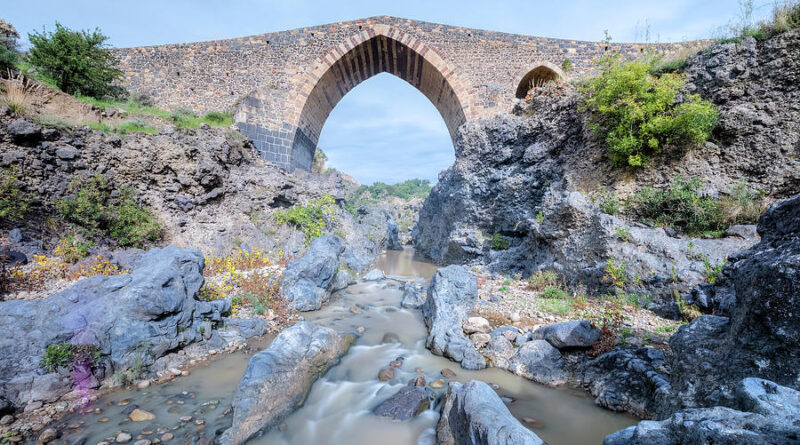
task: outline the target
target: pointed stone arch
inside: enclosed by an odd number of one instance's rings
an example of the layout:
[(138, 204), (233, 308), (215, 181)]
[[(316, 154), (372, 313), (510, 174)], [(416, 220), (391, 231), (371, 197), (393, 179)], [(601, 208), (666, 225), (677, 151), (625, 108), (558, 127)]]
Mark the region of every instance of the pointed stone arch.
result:
[(521, 99), (525, 98), (528, 92), (532, 88), (541, 86), (550, 81), (557, 81), (566, 79), (566, 76), (560, 67), (550, 62), (544, 61), (537, 61), (524, 71), (518, 74), (515, 78), (520, 79), (516, 87), (516, 98)]
[(303, 105), (294, 122), (295, 132), (291, 149), (291, 163), (294, 168), (309, 169), (323, 125), (333, 108), (349, 91), (362, 82), (380, 73), (389, 73), (404, 80), (416, 88), (432, 102), (442, 116), (453, 141), (456, 137), (458, 128), (468, 119), (470, 106), (466, 89), (467, 82), (459, 77), (455, 69), (443, 57), (441, 52), (416, 38), (387, 25), (375, 25), (351, 37), (327, 52), (309, 72), (292, 102)]

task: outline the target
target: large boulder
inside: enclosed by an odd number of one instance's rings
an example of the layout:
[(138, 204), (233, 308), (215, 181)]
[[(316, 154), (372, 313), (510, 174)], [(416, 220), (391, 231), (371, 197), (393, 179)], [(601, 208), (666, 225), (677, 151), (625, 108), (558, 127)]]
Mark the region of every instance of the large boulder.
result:
[(342, 240), (336, 236), (322, 236), (313, 240), (309, 248), (303, 257), (289, 262), (284, 273), (282, 283), (282, 294), (293, 308), (300, 311), (318, 310), (329, 298), (339, 266), (339, 260), (344, 250)]
[(427, 297), (422, 307), (423, 316), (429, 332), (426, 342), (426, 347), (431, 350), (434, 354), (444, 356), (461, 363), (466, 369), (480, 369), (486, 366), (485, 361), (475, 348), (472, 342), (463, 333), (462, 324), (467, 320), (473, 309), (478, 295), (476, 279), (464, 267), (453, 265), (438, 269), (432, 278)]
[(264, 433), (276, 426), (302, 404), (313, 382), (338, 362), (339, 358), (348, 350), (353, 340), (351, 336), (341, 335), (332, 329), (305, 322), (299, 322), (278, 335), (269, 347), (252, 357), (236, 390), (233, 401), (233, 422), (231, 427), (223, 433), (220, 442), (227, 445), (239, 445), (258, 433)]
[(413, 281), (404, 284), (402, 288), (403, 290), (403, 297), (401, 303), (401, 307), (412, 309), (420, 309), (423, 305), (427, 297), (426, 290), (422, 283)]
[(727, 445), (750, 444), (800, 444), (800, 392), (761, 379), (749, 378), (740, 382), (737, 388), (739, 395), (739, 410), (727, 407), (693, 408), (678, 412), (661, 421), (645, 421), (607, 436), (604, 441), (603, 445), (634, 445), (723, 444)]
[(641, 418), (652, 418), (659, 401), (666, 397), (671, 388), (669, 382), (664, 351), (647, 347), (631, 347), (629, 348), (616, 348), (580, 365), (576, 373), (579, 377), (579, 383), (595, 397), (595, 404), (616, 411), (631, 413)]
[(135, 269), (129, 274), (86, 278), (62, 292), (37, 300), (16, 300), (0, 302), (0, 324), (13, 328), (14, 334), (0, 337), (0, 399), (6, 399), (18, 407), (30, 402), (55, 400), (73, 388), (69, 369), (60, 373), (41, 374), (40, 363), (48, 346), (62, 342), (78, 345), (95, 345), (101, 357), (89, 370), (90, 374), (82, 373), (88, 383), (96, 387), (98, 381), (116, 372), (124, 371), (138, 362), (147, 367), (168, 352), (202, 339), (199, 327), (205, 320), (220, 322), (223, 314), (230, 309), (230, 300), (201, 302), (193, 298), (203, 283), (204, 259), (200, 251), (169, 246), (162, 249), (153, 249), (143, 255)]
[(800, 240), (800, 195), (775, 204), (762, 215), (758, 228), (762, 240), (753, 248), (730, 257), (713, 287), (709, 288), (708, 293), (715, 315), (701, 316), (679, 329), (669, 341), (672, 350), (671, 377), (672, 395), (660, 409), (660, 416), (665, 417), (678, 409), (719, 405), (732, 406), (735, 398), (735, 387), (744, 377), (759, 377), (796, 389), (800, 388), (800, 357), (797, 346), (800, 341)]
[(485, 383), (472, 380), (464, 384), (453, 382), (449, 384), (441, 414), (437, 427), (437, 444), (442, 445), (545, 445), (542, 440), (513, 417), (498, 395)]
[(516, 374), (538, 383), (550, 386), (558, 386), (566, 384), (569, 378), (569, 373), (567, 369), (567, 364), (557, 349), (544, 340), (533, 340), (519, 347), (511, 358), (509, 362), (508, 370)]
[(590, 346), (594, 343), (599, 340), (601, 333), (599, 329), (592, 327), (588, 320), (584, 320), (563, 322), (541, 327), (534, 331), (531, 339), (541, 339), (546, 341), (558, 349), (573, 348), (585, 348)]

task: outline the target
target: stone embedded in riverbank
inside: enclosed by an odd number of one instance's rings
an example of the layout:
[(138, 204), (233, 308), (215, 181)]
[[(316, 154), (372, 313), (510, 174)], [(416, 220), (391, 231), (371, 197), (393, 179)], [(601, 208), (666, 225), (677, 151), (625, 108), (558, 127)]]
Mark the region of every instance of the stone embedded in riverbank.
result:
[(538, 383), (550, 386), (559, 386), (567, 383), (569, 376), (566, 362), (563, 358), (558, 350), (544, 340), (532, 340), (516, 350), (516, 351), (509, 361), (508, 370), (516, 374)]
[(422, 283), (414, 281), (405, 283), (402, 287), (403, 293), (403, 298), (401, 304), (402, 307), (412, 309), (420, 309), (424, 303), (427, 297), (426, 290)]
[(251, 358), (233, 399), (233, 425), (221, 436), (221, 443), (227, 445), (238, 445), (260, 432), (265, 432), (277, 426), (303, 402), (314, 381), (332, 367), (349, 348), (353, 340), (351, 336), (338, 334), (334, 330), (305, 322), (299, 322), (278, 335), (269, 347)]
[(299, 311), (306, 311), (317, 310), (329, 299), (334, 277), (338, 270), (340, 257), (344, 251), (344, 246), (341, 239), (336, 236), (322, 236), (313, 240), (305, 255), (288, 263), (283, 275), (281, 293), (289, 302), (290, 306)]
[(584, 320), (563, 322), (541, 327), (533, 332), (531, 339), (536, 340), (545, 340), (557, 349), (574, 348), (585, 348), (589, 347), (594, 343), (599, 340), (601, 333), (599, 329), (592, 327), (588, 320)]
[(432, 353), (450, 358), (460, 363), (466, 369), (481, 369), (486, 367), (485, 359), (478, 352), (471, 340), (464, 335), (462, 328), (463, 323), (467, 320), (473, 309), (477, 298), (477, 281), (464, 267), (453, 265), (438, 269), (432, 278), (427, 297), (422, 307), (423, 316), (429, 332), (426, 342), (426, 347), (430, 349)]
[(437, 444), (444, 445), (545, 445), (542, 440), (513, 417), (498, 395), (486, 383), (472, 380), (464, 384), (452, 381), (448, 387), (443, 408), (437, 427)]

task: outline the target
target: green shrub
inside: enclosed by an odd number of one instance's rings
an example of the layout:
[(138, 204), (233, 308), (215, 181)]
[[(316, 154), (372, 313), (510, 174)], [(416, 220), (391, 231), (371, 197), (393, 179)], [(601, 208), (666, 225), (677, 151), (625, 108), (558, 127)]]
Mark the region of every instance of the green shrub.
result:
[(617, 166), (647, 167), (653, 156), (659, 155), (664, 149), (682, 149), (700, 145), (707, 140), (718, 121), (718, 113), (712, 104), (696, 95), (684, 96), (684, 102), (680, 104), (675, 100), (685, 81), (682, 76), (672, 73), (655, 76), (650, 74), (650, 65), (640, 61), (624, 63), (618, 58), (605, 58), (601, 66), (602, 74), (589, 80), (582, 88), (584, 94), (583, 109), (589, 112), (590, 129), (607, 144), (610, 161)]
[(317, 174), (323, 174), (326, 170), (325, 165), (328, 158), (321, 148), (317, 147), (314, 153), (311, 171)]
[(558, 282), (558, 276), (556, 272), (552, 271), (542, 271), (540, 270), (530, 276), (527, 281), (528, 287), (532, 290), (542, 290), (548, 286), (555, 286)]
[(616, 233), (617, 237), (624, 241), (628, 241), (630, 237), (630, 231), (628, 227), (626, 226), (622, 226), (624, 227), (619, 227), (616, 229)]
[(719, 201), (719, 205), (728, 225), (739, 224), (753, 224), (757, 222), (761, 213), (761, 199), (759, 193), (752, 191), (745, 180), (740, 180), (730, 186), (727, 195), (722, 197)]
[(721, 262), (715, 265), (712, 265), (707, 257), (704, 256), (702, 259), (704, 264), (705, 274), (706, 281), (711, 284), (715, 283), (717, 278), (722, 271), (723, 268), (727, 261), (727, 259), (725, 259)]
[(561, 65), (562, 70), (565, 74), (572, 70), (573, 64), (572, 60), (568, 58), (564, 59)]
[(616, 263), (613, 259), (609, 258), (605, 267), (605, 274), (603, 278), (611, 281), (613, 285), (620, 289), (623, 289), (628, 279), (626, 262)]
[(31, 45), (26, 60), (45, 75), (53, 80), (60, 89), (70, 94), (82, 94), (98, 98), (105, 96), (118, 96), (121, 89), (113, 84), (122, 78), (123, 72), (117, 68), (118, 63), (111, 49), (106, 46), (107, 37), (97, 29), (93, 31), (73, 31), (56, 22), (54, 32), (33, 32), (28, 35)]
[(120, 125), (115, 129), (120, 130), (129, 133), (137, 133), (137, 132), (153, 134), (157, 133), (157, 128), (151, 124), (146, 120), (142, 118), (137, 117), (129, 120)]
[(488, 239), (490, 249), (495, 250), (506, 250), (511, 246), (508, 240), (504, 238), (501, 234), (495, 234)]
[(63, 341), (57, 343), (49, 344), (46, 348), (44, 355), (40, 363), (40, 367), (50, 372), (62, 367), (71, 367), (77, 365), (82, 365), (95, 366), (99, 361), (101, 355), (97, 346), (89, 344), (83, 345), (73, 345)]
[(319, 199), (312, 200), (305, 206), (297, 205), (284, 211), (276, 211), (274, 217), (275, 222), (279, 224), (288, 223), (295, 225), (303, 232), (306, 245), (310, 244), (312, 240), (322, 235), (324, 230), (329, 222), (333, 222), (335, 215), (335, 199), (329, 195), (325, 195)]
[(0, 220), (15, 221), (23, 219), (27, 210), (29, 200), (21, 190), (21, 186), (18, 177), (18, 171), (15, 169), (7, 169), (0, 172)]
[(542, 298), (551, 299), (564, 299), (568, 297), (568, 292), (560, 286), (550, 285), (545, 287), (542, 293)]
[(544, 215), (542, 210), (539, 210), (536, 215), (535, 218), (538, 224), (542, 224), (544, 221)]
[(151, 211), (137, 204), (134, 197), (135, 193), (130, 189), (113, 190), (102, 175), (96, 175), (89, 179), (77, 178), (71, 182), (69, 187), (74, 195), (56, 201), (56, 207), (60, 215), (67, 221), (77, 225), (88, 235), (103, 235), (110, 236), (122, 247), (142, 247), (158, 239), (161, 233), (161, 226)]
[(619, 199), (613, 191), (611, 192), (603, 192), (599, 205), (601, 211), (610, 215), (616, 215), (620, 211), (621, 207), (621, 203)]
[(190, 109), (182, 107), (180, 107), (169, 113), (169, 119), (176, 125), (182, 127), (189, 126), (192, 121), (197, 118), (196, 114)]
[(81, 241), (73, 234), (67, 234), (59, 240), (59, 242), (54, 252), (55, 255), (67, 263), (75, 263), (86, 257), (90, 248), (95, 244), (90, 241)]
[(637, 191), (629, 202), (629, 209), (637, 216), (657, 224), (673, 227), (694, 235), (703, 233), (704, 231), (724, 229), (724, 221), (725, 217), (717, 200), (700, 194), (697, 190), (703, 185), (700, 178), (691, 178), (686, 180), (678, 175), (668, 187), (658, 189), (650, 187), (646, 187)]
[(216, 111), (209, 111), (204, 115), (203, 119), (210, 123), (221, 124), (232, 120), (232, 114), (224, 112)]
[(377, 202), (390, 196), (394, 196), (406, 200), (410, 200), (416, 198), (424, 199), (428, 196), (432, 188), (429, 181), (415, 178), (411, 179), (395, 184), (386, 184), (382, 182), (375, 182), (372, 186), (362, 185), (355, 192), (354, 199), (366, 203), (372, 203)]
[(0, 72), (4, 73), (8, 70), (14, 68), (18, 60), (18, 56), (16, 52), (12, 49), (10, 49), (6, 43), (10, 40), (4, 36), (0, 36)]

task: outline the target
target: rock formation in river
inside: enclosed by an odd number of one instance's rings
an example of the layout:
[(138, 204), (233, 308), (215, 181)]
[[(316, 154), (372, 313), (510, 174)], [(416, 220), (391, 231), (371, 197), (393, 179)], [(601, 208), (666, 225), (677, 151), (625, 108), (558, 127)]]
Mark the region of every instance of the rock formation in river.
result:
[(339, 358), (347, 352), (353, 340), (351, 336), (338, 334), (332, 329), (305, 322), (299, 322), (292, 327), (285, 330), (273, 340), (271, 345), (251, 358), (234, 396), (233, 405), (233, 425), (221, 436), (220, 443), (227, 445), (237, 445), (243, 443), (256, 434), (265, 432), (275, 427), (302, 404), (313, 383), (331, 367), (338, 363)]
[(542, 440), (513, 417), (499, 396), (486, 383), (472, 380), (464, 384), (453, 382), (449, 384), (441, 414), (437, 427), (437, 445), (546, 445)]

